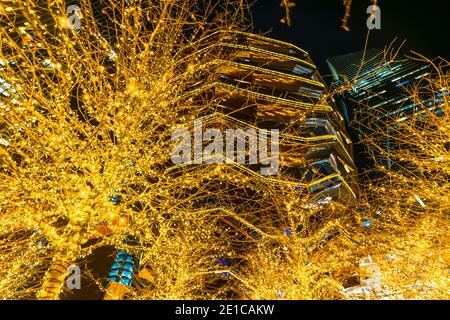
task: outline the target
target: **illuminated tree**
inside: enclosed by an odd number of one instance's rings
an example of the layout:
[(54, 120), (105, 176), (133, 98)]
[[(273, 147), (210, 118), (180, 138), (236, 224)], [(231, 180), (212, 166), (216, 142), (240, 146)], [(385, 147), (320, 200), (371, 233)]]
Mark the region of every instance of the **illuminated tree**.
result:
[[(313, 129), (298, 133), (300, 125), (311, 115), (336, 113), (329, 103), (331, 95), (325, 92), (317, 102), (304, 101), (293, 103), (286, 98), (272, 99), (270, 95), (246, 93), (243, 109), (251, 108), (257, 99), (266, 100), (261, 114), (292, 118), (281, 133), (281, 171), (276, 177), (264, 176), (252, 168), (237, 163), (210, 165), (190, 163), (174, 166), (171, 157), (174, 144), (171, 133), (183, 127), (191, 131), (194, 120), (201, 119), (218, 129), (249, 129), (255, 124), (231, 118), (219, 105), (240, 88), (223, 85), (230, 91), (225, 96), (210, 94), (219, 76), (230, 70), (237, 51), (247, 49), (240, 41), (246, 37), (244, 14), (247, 7), (243, 1), (218, 2), (165, 0), (157, 3), (138, 0), (92, 2), (81, 0), (79, 9), (68, 12), (65, 1), (12, 0), (1, 3), (0, 114), (0, 297), (7, 299), (59, 299), (65, 291), (65, 272), (69, 265), (83, 263), (101, 247), (112, 247), (118, 260), (122, 256), (133, 261), (133, 285), (113, 286), (103, 278), (90, 275), (107, 299), (160, 299), (243, 298), (318, 299), (347, 298), (342, 292), (348, 280), (358, 269), (358, 260), (370, 254), (376, 258), (388, 251), (403, 250), (406, 244), (415, 243), (423, 254), (441, 240), (441, 211), (426, 224), (415, 223), (415, 229), (402, 229), (410, 221), (390, 201), (387, 195), (376, 203), (390, 216), (385, 225), (396, 225), (396, 232), (376, 226), (368, 231), (361, 224), (368, 211), (373, 212), (377, 206), (359, 207), (340, 198), (355, 199), (356, 193), (342, 174), (328, 174), (310, 166), (303, 174), (311, 179), (294, 179), (286, 168), (304, 165), (304, 150), (348, 144), (346, 137), (331, 133), (315, 136)], [(324, 86), (320, 81), (294, 75), (287, 77), (262, 73), (262, 79), (287, 86), (303, 81), (323, 94)], [(324, 186), (336, 185), (336, 195), (318, 197), (316, 190)], [(230, 38), (237, 40), (225, 51), (218, 45)], [(407, 242), (400, 242), (403, 230), (411, 230)], [(268, 45), (266, 40), (254, 35), (253, 40)], [(240, 75), (244, 80), (253, 77), (256, 72)], [(293, 54), (306, 54), (292, 45)], [(430, 279), (440, 279), (440, 273), (435, 272)], [(414, 242), (424, 232), (423, 242)], [(271, 46), (285, 46), (273, 40)], [(345, 171), (352, 172), (351, 166), (345, 166)], [(412, 266), (408, 273), (418, 272)], [(396, 269), (387, 270), (395, 276)]]
[(386, 288), (394, 297), (420, 299), (447, 298), (448, 246), (446, 239), (448, 232), (449, 195), (450, 190), (449, 177), (449, 144), (450, 138), (448, 89), (450, 76), (447, 61), (439, 59), (433, 61), (418, 55), (411, 58), (420, 60), (432, 66), (427, 76), (404, 87), (405, 94), (412, 103), (413, 109), (400, 108), (382, 121), (377, 121), (386, 111), (371, 111), (372, 124), (367, 125), (372, 129), (365, 132), (363, 143), (369, 147), (376, 167), (369, 173), (370, 182), (365, 186), (368, 206), (364, 211), (364, 217), (370, 220), (371, 226), (366, 237), (368, 250), (379, 263)]
[[(127, 259), (129, 255), (137, 269), (133, 287), (105, 287), (105, 279), (93, 279), (109, 298), (131, 298), (138, 299), (239, 297), (243, 291), (230, 280), (245, 281), (245, 265), (254, 258), (247, 254), (255, 249), (262, 238), (270, 238), (280, 247), (285, 240), (282, 232), (298, 229), (308, 204), (310, 184), (293, 180), (283, 173), (276, 177), (266, 177), (241, 165), (174, 165), (171, 160), (173, 144), (171, 133), (180, 128), (191, 128), (194, 120), (205, 116), (222, 128), (247, 128), (246, 122), (229, 122), (226, 116), (207, 117), (225, 97), (210, 98), (209, 89), (233, 51), (219, 50), (216, 44), (234, 30), (244, 30), (243, 2), (163, 1), (153, 4), (143, 1), (80, 2), (79, 10), (72, 8), (67, 18), (66, 1), (53, 1), (40, 6), (38, 2), (17, 0), (2, 4), (0, 75), (2, 82), (0, 142), (1, 187), (0, 206), (1, 223), (0, 238), (0, 297), (9, 299), (20, 298), (58, 299), (65, 289), (66, 267), (84, 261), (100, 247), (112, 246)], [(324, 105), (327, 95), (319, 104), (301, 103), (299, 109), (291, 110), (294, 120), (284, 133), (291, 134), (295, 125), (305, 119), (305, 112), (332, 111)], [(330, 200), (307, 209), (311, 216), (325, 208)], [(296, 141), (287, 143), (294, 155), (303, 149)], [(309, 143), (331, 143), (328, 135), (323, 139), (305, 139)], [(317, 180), (322, 184), (328, 179), (342, 179), (339, 175), (324, 177), (318, 175)], [(312, 228), (303, 237), (316, 237)], [(326, 224), (327, 220), (319, 219), (314, 225)], [(322, 86), (318, 81), (305, 80)]]

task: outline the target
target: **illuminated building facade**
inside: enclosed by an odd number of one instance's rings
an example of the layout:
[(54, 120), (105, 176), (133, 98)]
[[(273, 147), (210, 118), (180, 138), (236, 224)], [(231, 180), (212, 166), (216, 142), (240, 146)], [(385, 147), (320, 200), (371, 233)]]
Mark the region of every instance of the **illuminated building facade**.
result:
[[(393, 61), (387, 61), (383, 50), (375, 48), (365, 52), (363, 64), (363, 51), (330, 58), (327, 62), (333, 76), (333, 86), (337, 87), (341, 85), (349, 87), (344, 92), (336, 97), (337, 103), (346, 120), (347, 128), (353, 139), (356, 147), (358, 167), (369, 168), (373, 166), (374, 158), (388, 167), (394, 166), (389, 157), (390, 150), (397, 147), (391, 138), (399, 128), (399, 124), (411, 117), (418, 119), (425, 116), (427, 112), (432, 112), (438, 115), (443, 115), (440, 106), (442, 95), (449, 92), (427, 92), (426, 88), (428, 84), (421, 79), (430, 75), (432, 68), (430, 64), (422, 61), (414, 60), (405, 56)], [(382, 149), (387, 151), (388, 156), (382, 158), (378, 152), (371, 150), (361, 142), (366, 135), (372, 137), (378, 134), (377, 144)], [(414, 101), (411, 94), (407, 89), (413, 86), (418, 86), (422, 88), (421, 101)], [(379, 135), (380, 131), (385, 132), (384, 136)]]
[[(245, 122), (247, 126), (268, 129), (280, 129), (281, 170), (280, 175), (290, 181), (296, 181), (298, 189), (307, 189), (311, 194), (311, 205), (328, 202), (332, 199), (354, 200), (356, 196), (352, 186), (352, 180), (356, 170), (353, 160), (351, 141), (345, 131), (345, 123), (333, 100), (327, 96), (327, 90), (315, 66), (306, 52), (291, 44), (252, 34), (237, 32), (219, 32), (210, 36), (217, 50), (228, 53), (228, 60), (214, 61), (217, 79), (212, 87), (213, 95), (218, 102), (215, 111), (221, 114), (229, 121)], [(204, 88), (198, 88), (203, 93)]]

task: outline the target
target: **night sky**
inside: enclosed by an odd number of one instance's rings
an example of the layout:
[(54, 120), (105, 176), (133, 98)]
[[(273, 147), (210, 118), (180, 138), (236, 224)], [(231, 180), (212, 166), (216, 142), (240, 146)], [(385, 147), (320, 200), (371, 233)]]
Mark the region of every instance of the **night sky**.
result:
[[(279, 5), (280, 1), (272, 0), (256, 0), (252, 13), (256, 33), (272, 31), (267, 35), (277, 39), (291, 42), (308, 51), (323, 75), (329, 74), (325, 58), (362, 50), (368, 30), (366, 24), (368, 16), (366, 12), (371, 0), (353, 0), (351, 16), (349, 20), (350, 32), (343, 31), (340, 27), (345, 10), (341, 0), (293, 0), (297, 5), (292, 10), (292, 24), (290, 28), (279, 21), (284, 15), (284, 9)], [(450, 59), (449, 29), (450, 13), (450, 0), (434, 0), (420, 1), (423, 5), (418, 5), (419, 1), (393, 0), (378, 0), (382, 15), (381, 24), (382, 29), (370, 31), (369, 47), (384, 47), (396, 38), (398, 46), (406, 39), (405, 50), (413, 50), (431, 58), (439, 56)]]

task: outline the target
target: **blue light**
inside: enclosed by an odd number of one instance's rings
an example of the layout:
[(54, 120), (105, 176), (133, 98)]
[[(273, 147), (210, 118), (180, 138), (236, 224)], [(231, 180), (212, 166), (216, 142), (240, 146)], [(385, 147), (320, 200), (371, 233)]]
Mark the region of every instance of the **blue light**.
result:
[(118, 195), (113, 195), (109, 196), (109, 201), (113, 203), (115, 205), (116, 205), (120, 204), (121, 200), (121, 197)]
[(127, 270), (129, 272), (133, 272), (134, 268), (134, 265), (130, 263), (125, 263), (123, 266), (124, 270)]
[(118, 281), (116, 281), (127, 286), (131, 286), (132, 284), (131, 280), (129, 279), (121, 279)]
[(365, 220), (362, 222), (362, 226), (365, 228), (370, 228), (372, 226), (372, 222), (369, 220)]
[(133, 276), (134, 266), (134, 262), (133, 258), (130, 254), (123, 250), (119, 251), (117, 256), (114, 260), (115, 262), (112, 267), (108, 275), (108, 281), (112, 281), (117, 282), (123, 284), (127, 286), (133, 285), (131, 280)]
[(122, 274), (122, 277), (130, 279), (132, 278), (132, 273), (126, 270), (123, 270), (121, 276)]
[(227, 259), (219, 259), (218, 262), (222, 265), (226, 266), (230, 266), (232, 265), (232, 261)]
[(109, 273), (109, 277), (114, 277), (119, 275), (119, 269), (115, 269)]
[(116, 263), (113, 264), (112, 269), (114, 270), (115, 269), (119, 269), (120, 268), (120, 264), (116, 262)]
[(408, 81), (405, 81), (395, 85), (396, 87), (400, 87), (407, 84), (411, 82), (411, 80), (406, 80)]

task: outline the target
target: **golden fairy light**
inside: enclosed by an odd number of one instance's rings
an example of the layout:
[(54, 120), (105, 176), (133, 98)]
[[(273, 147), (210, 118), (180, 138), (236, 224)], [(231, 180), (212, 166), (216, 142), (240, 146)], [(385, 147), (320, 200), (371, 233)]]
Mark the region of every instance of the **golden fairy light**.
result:
[[(325, 174), (313, 170), (314, 182), (291, 178), (286, 169), (303, 163), (301, 156), (309, 148), (319, 149), (329, 145), (342, 149), (342, 162), (349, 173), (354, 173), (346, 135), (301, 136), (296, 130), (309, 114), (334, 114), (326, 93), (317, 101), (294, 102), (287, 97), (277, 98), (217, 81), (220, 72), (236, 72), (234, 59), (250, 48), (238, 40), (247, 38), (263, 47), (287, 48), (298, 56), (273, 55), (278, 59), (301, 64), (306, 71), (315, 67), (305, 60), (306, 53), (294, 46), (245, 34), (244, 1), (215, 2), (201, 1), (160, 1), (156, 3), (138, 0), (96, 2), (80, 0), (79, 7), (68, 10), (66, 1), (56, 1), (10, 0), (1, 3), (0, 109), (0, 297), (4, 299), (58, 299), (71, 290), (65, 284), (67, 266), (83, 263), (103, 247), (113, 247), (117, 256), (133, 255), (133, 285), (125, 286), (88, 273), (107, 299), (212, 299), (221, 298), (344, 299), (348, 281), (360, 268), (357, 262), (371, 254), (384, 274), (391, 273), (379, 258), (382, 252), (392, 250), (384, 239), (385, 234), (400, 235), (387, 228), (369, 235), (361, 228), (354, 184), (342, 174)], [(217, 128), (251, 128), (254, 124), (234, 119), (224, 111), (226, 100), (236, 91), (246, 97), (242, 112), (264, 100), (265, 105), (258, 110), (258, 116), (290, 119), (282, 133), (281, 174), (269, 178), (243, 165), (173, 165), (171, 132), (182, 127), (191, 128), (195, 119), (203, 119)], [(314, 92), (323, 92), (325, 86), (316, 80), (267, 71), (259, 67), (251, 69), (252, 77), (283, 83), (286, 87), (299, 82)], [(398, 236), (391, 242), (400, 250), (413, 242), (422, 255), (436, 244), (434, 234), (428, 233), (421, 243), (413, 241), (427, 230), (417, 224), (405, 243)], [(315, 199), (311, 189), (332, 182), (340, 185), (339, 195), (346, 194), (352, 204), (329, 197)], [(425, 260), (418, 259), (395, 260), (400, 266)], [(267, 51), (256, 49), (253, 54), (267, 55)], [(211, 97), (211, 87), (219, 93)]]
[[(380, 123), (373, 120), (370, 133), (365, 134), (363, 142), (371, 151), (376, 166), (369, 175), (373, 177), (364, 187), (368, 205), (365, 214), (376, 218), (376, 224), (366, 236), (368, 250), (377, 262), (382, 274), (381, 279), (387, 296), (403, 299), (448, 299), (448, 265), (449, 261), (448, 230), (449, 197), (450, 185), (448, 181), (449, 169), (449, 145), (450, 137), (449, 116), (450, 112), (448, 90), (450, 76), (448, 61), (439, 58), (432, 61), (418, 54), (414, 54), (410, 58), (429, 67), (412, 82), (402, 86), (403, 96), (409, 98), (400, 110), (392, 113)], [(385, 111), (372, 110), (367, 112), (372, 119), (385, 115)], [(406, 111), (406, 104), (413, 104), (412, 111)], [(373, 299), (382, 296), (382, 290)]]
[[(32, 1), (11, 1), (2, 20), (1, 39), (6, 45), (2, 49), (1, 152), (1, 263), (5, 271), (1, 278), (1, 296), (5, 298), (32, 298), (57, 299), (65, 289), (63, 268), (88, 258), (99, 247), (110, 246), (133, 253), (141, 270), (133, 288), (116, 294), (99, 279), (94, 279), (107, 297), (160, 298), (225, 297), (239, 295), (231, 285), (220, 286), (222, 278), (232, 274), (244, 281), (237, 270), (218, 272), (225, 267), (216, 261), (244, 259), (244, 253), (260, 236), (280, 239), (280, 228), (294, 226), (300, 215), (283, 215), (305, 206), (307, 195), (299, 196), (294, 187), (299, 183), (267, 178), (242, 167), (218, 166), (173, 166), (171, 159), (171, 132), (214, 110), (215, 101), (201, 96), (208, 91), (195, 90), (201, 81), (207, 83), (216, 77), (215, 68), (226, 68), (227, 50), (217, 50), (216, 41), (228, 34), (218, 31), (243, 29), (238, 3), (229, 2), (219, 7), (207, 2), (166, 1), (143, 7), (141, 1), (111, 2), (103, 6), (81, 1), (79, 9), (70, 11), (67, 23), (65, 1), (57, 1), (43, 7)], [(216, 125), (240, 127), (245, 124), (223, 122)], [(221, 12), (213, 22), (207, 22), (217, 11)]]

